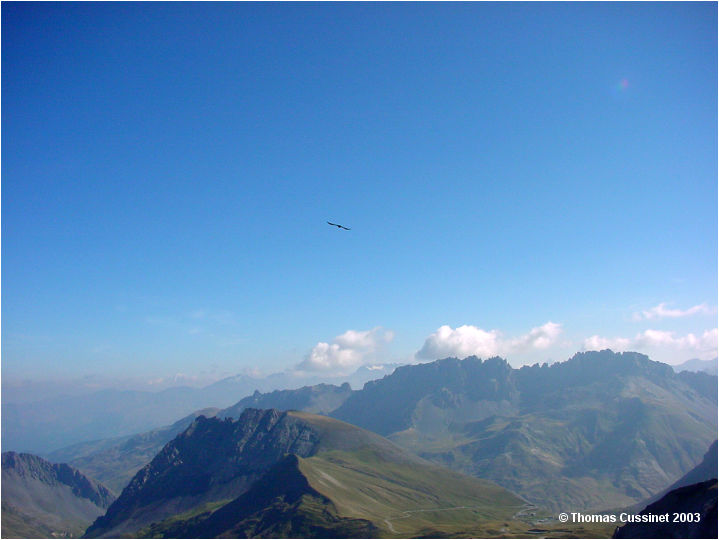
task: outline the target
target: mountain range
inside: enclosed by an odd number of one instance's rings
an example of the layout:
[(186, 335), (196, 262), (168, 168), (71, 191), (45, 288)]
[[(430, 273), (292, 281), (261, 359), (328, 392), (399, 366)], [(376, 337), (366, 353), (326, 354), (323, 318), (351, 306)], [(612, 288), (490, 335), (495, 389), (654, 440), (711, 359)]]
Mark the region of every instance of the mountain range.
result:
[(597, 510), (639, 502), (665, 488), (697, 464), (717, 434), (717, 378), (704, 373), (674, 372), (671, 367), (637, 353), (615, 353), (607, 351), (579, 353), (565, 362), (512, 369), (504, 359), (450, 358), (423, 365), (401, 367), (383, 379), (367, 383), (362, 391), (353, 394), (332, 416), (376, 432), (427, 459), (477, 477), (490, 479), (527, 499), (556, 511), (570, 507), (579, 510)]
[[(138, 535), (166, 537), (196, 536), (199, 530), (212, 530), (215, 535), (302, 535), (313, 529), (317, 535), (369, 536), (471, 534), (478, 536), (523, 535), (528, 529), (550, 531), (555, 535), (606, 536), (612, 531), (556, 527), (548, 517), (565, 508), (587, 512), (650, 504), (686, 482), (703, 480), (716, 467), (716, 455), (705, 451), (717, 436), (717, 377), (703, 372), (677, 371), (638, 353), (615, 353), (607, 351), (579, 353), (565, 362), (514, 369), (502, 358), (449, 358), (425, 364), (399, 367), (381, 379), (367, 382), (360, 391), (348, 385), (319, 384), (291, 390), (257, 391), (228, 407), (201, 409), (169, 425), (135, 435), (78, 444), (51, 453), (52, 461), (65, 461), (107, 484), (120, 498), (87, 532), (88, 536)], [(405, 488), (425, 493), (419, 486), (425, 476), (441, 488), (435, 496), (455, 502), (456, 517), (437, 530), (420, 510), (440, 507), (410, 505), (408, 500), (422, 500), (417, 494), (383, 508), (359, 512), (328, 475), (343, 485), (343, 477), (360, 493), (359, 486), (379, 479), (370, 472), (381, 463), (356, 448), (335, 448), (340, 432), (364, 441), (361, 446), (382, 448), (381, 477), (395, 487), (383, 487), (396, 494), (396, 484), (410, 472), (385, 463), (389, 454), (421, 471)], [(532, 520), (481, 505), (482, 525), (473, 525), (449, 487), (439, 482), (439, 473), (459, 484), (483, 482), (504, 494), (536, 508)], [(181, 486), (195, 486), (186, 494)], [(339, 451), (339, 461), (328, 460)], [(351, 476), (362, 470), (366, 476)]]
[[(677, 372), (640, 354), (603, 352), (582, 353), (563, 363), (512, 369), (503, 359), (446, 359), (426, 364), (401, 367), (392, 374), (366, 384), (362, 391), (353, 391), (347, 386), (321, 385), (248, 396), (229, 408), (206, 413), (237, 419), (246, 407), (293, 409), (328, 414), (391, 438), (395, 443), (427, 459), (466, 474), (489, 479), (539, 505), (558, 511), (569, 505), (578, 509), (602, 509), (633, 506), (664, 490), (699, 462), (717, 433), (717, 378), (704, 373)], [(169, 440), (188, 426), (194, 415), (167, 427), (124, 440), (93, 452), (88, 444), (50, 455), (54, 461), (65, 460), (109, 485), (116, 493)]]

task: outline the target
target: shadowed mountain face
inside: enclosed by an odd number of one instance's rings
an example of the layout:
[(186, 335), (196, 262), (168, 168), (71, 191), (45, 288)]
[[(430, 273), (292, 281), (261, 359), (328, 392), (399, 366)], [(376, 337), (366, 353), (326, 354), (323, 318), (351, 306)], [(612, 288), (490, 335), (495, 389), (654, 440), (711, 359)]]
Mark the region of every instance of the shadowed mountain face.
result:
[(66, 464), (53, 464), (35, 455), (6, 452), (2, 454), (2, 519), (3, 537), (24, 537), (56, 535), (78, 536), (97, 516), (101, 515), (115, 498), (108, 489)]
[(274, 410), (268, 411), (250, 409), (245, 411), (237, 423), (229, 419), (221, 421), (200, 417), (192, 423), (188, 429), (165, 446), (152, 462), (138, 472), (106, 514), (95, 522), (87, 531), (88, 536), (103, 535), (112, 536), (135, 531), (151, 522), (189, 509), (206, 502), (233, 498), (244, 491), (286, 453), (293, 453), (304, 456), (312, 452), (317, 442), (317, 435), (292, 417)]
[(336, 418), (373, 430), (424, 457), (460, 471), (494, 481), (536, 503), (553, 508), (599, 509), (634, 504), (665, 488), (693, 467), (717, 435), (717, 378), (703, 373), (676, 373), (667, 365), (652, 361), (642, 354), (605, 351), (577, 354), (567, 362), (513, 369), (500, 357), (483, 361), (473, 356), (462, 361), (451, 358), (423, 365), (400, 367), (389, 377), (368, 383), (331, 414)]
[[(89, 537), (135, 534), (172, 537), (234, 535), (323, 536), (375, 536), (377, 531), (396, 530), (414, 533), (437, 518), (430, 513), (453, 507), (455, 511), (443, 519), (451, 525), (476, 526), (476, 518), (507, 520), (523, 506), (523, 501), (492, 483), (463, 476), (429, 463), (410, 454), (378, 435), (331, 418), (298, 412), (246, 409), (238, 420), (199, 417), (188, 429), (165, 446), (150, 464), (139, 471), (114, 504), (85, 533)], [(431, 512), (411, 520), (402, 514), (409, 510)]]
[(173, 519), (153, 525), (140, 531), (140, 537), (191, 538), (212, 538), (223, 537), (244, 538), (259, 537), (294, 538), (298, 537), (313, 538), (323, 538), (378, 537), (379, 530), (370, 521), (339, 516), (331, 501), (311, 486), (306, 476), (301, 472), (298, 457), (292, 453), (283, 458), (255, 483), (247, 492), (213, 512), (204, 512), (187, 519)]
[[(700, 538), (704, 539), (717, 537), (717, 478), (686, 486), (672, 490), (656, 502), (646, 507), (640, 514), (652, 516), (667, 515), (669, 521), (656, 523), (648, 522), (628, 523), (615, 531), (613, 538)], [(675, 514), (684, 515), (684, 518), (675, 518)]]

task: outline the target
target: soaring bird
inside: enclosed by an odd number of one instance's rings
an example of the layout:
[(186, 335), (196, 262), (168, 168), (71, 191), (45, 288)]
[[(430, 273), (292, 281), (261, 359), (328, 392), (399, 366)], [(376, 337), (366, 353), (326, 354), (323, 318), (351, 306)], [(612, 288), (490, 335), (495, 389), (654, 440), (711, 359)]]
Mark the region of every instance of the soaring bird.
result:
[(327, 222), (329, 225), (337, 227), (341, 229), (347, 230), (351, 230), (351, 229), (338, 224), (332, 223), (328, 221)]

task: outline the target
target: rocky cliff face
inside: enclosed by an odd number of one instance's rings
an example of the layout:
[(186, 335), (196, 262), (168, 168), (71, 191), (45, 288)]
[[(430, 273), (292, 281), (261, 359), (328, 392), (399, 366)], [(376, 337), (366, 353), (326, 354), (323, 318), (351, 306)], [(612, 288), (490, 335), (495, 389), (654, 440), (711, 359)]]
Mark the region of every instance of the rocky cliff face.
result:
[(84, 498), (101, 508), (107, 508), (115, 499), (111, 492), (103, 485), (89, 478), (76, 469), (64, 463), (57, 464), (51, 463), (37, 456), (30, 454), (20, 454), (13, 452), (4, 452), (2, 456), (2, 469), (4, 473), (26, 480), (36, 480), (50, 486), (64, 485), (70, 488), (73, 494), (79, 498)]
[(136, 531), (142, 527), (207, 502), (234, 498), (242, 494), (264, 473), (289, 453), (304, 457), (314, 453), (320, 437), (316, 429), (292, 415), (275, 410), (246, 409), (238, 420), (227, 419), (223, 420), (200, 417), (191, 424), (189, 428), (164, 447), (151, 463), (139, 471), (103, 517), (99, 518), (86, 532), (86, 536), (113, 536)]
[(478, 420), (501, 411), (514, 411), (518, 405), (519, 393), (516, 384), (514, 371), (506, 361), (500, 358), (491, 358), (484, 361), (476, 357), (469, 357), (463, 360), (449, 358), (426, 364), (398, 367), (393, 374), (380, 380), (368, 382), (361, 391), (349, 397), (345, 403), (331, 414), (335, 417), (385, 436), (412, 427), (415, 422), (434, 415), (440, 409), (447, 423), (460, 419), (461, 421)]

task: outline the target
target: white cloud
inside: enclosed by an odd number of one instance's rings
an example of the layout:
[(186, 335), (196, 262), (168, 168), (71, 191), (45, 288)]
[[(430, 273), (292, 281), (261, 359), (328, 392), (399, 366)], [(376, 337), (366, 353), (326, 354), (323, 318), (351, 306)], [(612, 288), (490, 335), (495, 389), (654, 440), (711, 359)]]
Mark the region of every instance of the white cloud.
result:
[(391, 341), (395, 334), (391, 331), (385, 330), (380, 327), (376, 327), (370, 330), (363, 331), (349, 330), (333, 339), (333, 343), (318, 342), (301, 363), (297, 366), (297, 370), (330, 374), (342, 375), (350, 373), (362, 365), (374, 361), (377, 352), (383, 344)]
[(634, 350), (641, 352), (648, 352), (669, 351), (687, 356), (691, 355), (706, 358), (714, 358), (717, 354), (718, 329), (705, 330), (700, 336), (692, 333), (679, 337), (675, 332), (649, 329), (637, 334), (632, 338), (604, 338), (596, 335), (584, 340), (583, 349), (588, 350), (599, 350), (608, 348), (618, 351)]
[(701, 336), (695, 336), (692, 332), (684, 336), (675, 337), (673, 332), (654, 330), (647, 330), (636, 337), (637, 344), (649, 346), (670, 346), (679, 349), (689, 349), (699, 351), (717, 350), (717, 328), (705, 331)]
[(715, 310), (710, 309), (705, 303), (693, 306), (685, 310), (677, 309), (668, 309), (666, 303), (663, 302), (652, 308), (639, 312), (635, 312), (632, 318), (636, 321), (667, 318), (678, 318), (687, 317), (698, 314), (712, 314)]
[(631, 348), (631, 340), (624, 338), (606, 338), (595, 335), (584, 340), (583, 347), (584, 350), (598, 350), (611, 349), (617, 351), (627, 350), (627, 349)]
[(487, 331), (471, 325), (464, 325), (454, 329), (447, 325), (443, 325), (426, 339), (424, 345), (416, 354), (416, 358), (435, 359), (451, 356), (462, 358), (473, 355), (480, 357), (489, 357), (499, 355), (506, 355), (536, 349), (545, 349), (556, 343), (558, 337), (562, 330), (562, 325), (550, 321), (539, 327), (531, 329), (529, 333), (515, 338), (505, 339), (500, 331), (496, 330)]
[(455, 356), (461, 358), (472, 355), (483, 356), (481, 357), (493, 356), (499, 353), (500, 333), (496, 330), (487, 331), (470, 325), (464, 325), (454, 329), (447, 325), (443, 325), (426, 339), (424, 345), (417, 353), (417, 357), (433, 359)]
[(561, 324), (554, 323), (550, 321), (539, 327), (534, 328), (526, 335), (510, 340), (509, 347), (511, 351), (515, 351), (531, 349), (546, 349), (555, 343), (562, 330)]

